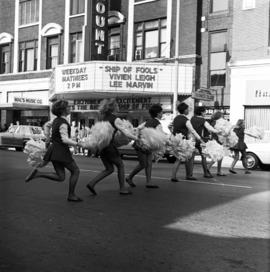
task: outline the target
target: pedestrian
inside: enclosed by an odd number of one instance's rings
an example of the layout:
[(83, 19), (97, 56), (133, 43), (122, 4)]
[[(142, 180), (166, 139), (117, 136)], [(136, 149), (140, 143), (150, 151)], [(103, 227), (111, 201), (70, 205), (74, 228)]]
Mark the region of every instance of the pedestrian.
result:
[[(74, 141), (78, 143), (78, 127), (76, 126), (76, 122), (74, 121), (72, 121), (71, 126), (71, 139)], [(78, 153), (78, 149), (77, 147), (73, 147), (74, 151), (72, 152), (76, 155)]]
[[(126, 179), (126, 182), (132, 187), (136, 187), (132, 180), (133, 180), (134, 176), (138, 173), (143, 169), (145, 169), (146, 183), (146, 188), (159, 188), (159, 186), (152, 183), (151, 180), (152, 165), (153, 155), (152, 151), (143, 149), (135, 142), (133, 145), (134, 149), (136, 150), (139, 162), (137, 166), (135, 167)], [(161, 125), (160, 120), (162, 117), (163, 111), (162, 107), (158, 104), (154, 104), (150, 107), (149, 112), (151, 118), (146, 121), (143, 125), (144, 127), (157, 129), (163, 132), (162, 126)]]
[[(224, 119), (224, 116), (222, 112), (220, 111), (216, 111), (211, 117), (210, 123), (212, 127), (214, 127), (218, 119)], [(223, 159), (217, 161), (217, 176), (225, 176), (227, 175), (222, 172), (222, 161)], [(222, 144), (219, 140), (217, 134), (213, 133), (211, 135), (211, 139), (218, 141), (216, 142), (218, 143), (222, 145)], [(208, 170), (209, 172), (211, 168), (215, 163), (215, 161), (211, 161), (208, 166)]]
[[(55, 172), (41, 172), (35, 167), (25, 179), (26, 183), (35, 178), (46, 178), (54, 181), (61, 182), (65, 180), (65, 168), (70, 171), (69, 188), (68, 196), (67, 200), (76, 202), (83, 201), (75, 193), (75, 188), (79, 177), (80, 171), (76, 163), (72, 157), (72, 155), (69, 149), (69, 145), (70, 146), (78, 147), (82, 145), (78, 143), (70, 138), (71, 130), (67, 117), (70, 113), (70, 109), (67, 101), (63, 100), (59, 100), (54, 102), (52, 106), (52, 113), (57, 116), (53, 121), (47, 122), (44, 126), (45, 134), (47, 138), (47, 142), (51, 141), (47, 151), (44, 157), (44, 161), (47, 162), (51, 161), (54, 167)], [(50, 129), (51, 131), (51, 140), (50, 137)]]
[[(187, 116), (189, 112), (189, 107), (185, 102), (178, 104), (177, 108), (179, 115), (174, 118), (173, 123), (173, 134), (175, 135), (179, 133), (183, 135), (185, 139), (189, 139), (189, 134), (191, 134), (195, 137), (198, 142), (204, 143), (203, 139), (201, 137), (194, 129), (190, 121)], [(186, 159), (185, 163), (186, 175), (186, 180), (196, 180), (196, 179), (193, 175), (193, 160), (191, 157), (190, 159)], [(173, 182), (177, 182), (179, 181), (176, 176), (179, 169), (181, 163), (181, 159), (177, 159), (172, 169), (172, 173), (171, 180)]]
[[(219, 132), (211, 126), (205, 119), (204, 117), (206, 110), (206, 108), (202, 106), (198, 106), (200, 107), (195, 108), (195, 114), (191, 119), (191, 123), (193, 127), (198, 134), (204, 141), (205, 142), (209, 139), (203, 135), (206, 135), (205, 130), (208, 132), (217, 134)], [(213, 178), (212, 174), (210, 172), (207, 167), (207, 163), (206, 156), (203, 154), (202, 149), (201, 142), (197, 140), (196, 141), (195, 146), (199, 152), (199, 153), (201, 157), (201, 161), (204, 173), (204, 177), (207, 178)], [(194, 157), (196, 156), (192, 157), (194, 163)]]
[(125, 187), (125, 180), (124, 165), (119, 152), (113, 141), (114, 140), (114, 136), (117, 131), (118, 130), (131, 139), (137, 140), (137, 137), (133, 135), (127, 130), (122, 127), (119, 123), (122, 121), (115, 115), (118, 110), (118, 106), (115, 99), (103, 99), (100, 104), (99, 109), (101, 116), (102, 121), (108, 121), (114, 129), (113, 136), (108, 146), (102, 149), (99, 154), (103, 164), (104, 164), (105, 169), (102, 171), (87, 184), (87, 187), (93, 195), (97, 195), (97, 194), (94, 188), (96, 184), (114, 172), (114, 166), (116, 166), (118, 174), (118, 178), (120, 189), (119, 193), (122, 195), (128, 195), (132, 193)]
[(236, 124), (235, 128), (233, 130), (236, 134), (238, 137), (238, 143), (232, 148), (231, 149), (234, 153), (234, 159), (229, 170), (230, 173), (237, 174), (237, 172), (233, 170), (239, 158), (240, 152), (241, 154), (241, 158), (243, 166), (245, 169), (245, 174), (249, 174), (252, 173), (248, 170), (247, 165), (246, 152), (247, 146), (244, 140), (245, 136), (245, 126), (244, 121), (243, 119), (239, 119)]

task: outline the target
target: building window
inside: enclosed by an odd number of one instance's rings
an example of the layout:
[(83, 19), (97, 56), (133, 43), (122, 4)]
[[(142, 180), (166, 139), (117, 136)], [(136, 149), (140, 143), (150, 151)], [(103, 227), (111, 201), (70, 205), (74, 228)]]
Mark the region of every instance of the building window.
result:
[(135, 49), (134, 56), (135, 60), (144, 59), (156, 58), (165, 57), (166, 51), (165, 53), (166, 43), (166, 19), (161, 19), (157, 20), (151, 21), (135, 24)]
[(0, 74), (10, 73), (10, 45), (8, 44), (6, 45), (1, 45), (0, 48), (0, 55), (1, 59), (0, 66)]
[(109, 55), (108, 59), (111, 60), (120, 60), (121, 46), (120, 37), (120, 27), (112, 27), (114, 28), (110, 28), (109, 33)]
[(76, 33), (74, 33), (70, 35), (70, 62), (73, 63), (78, 62), (82, 62), (83, 60), (83, 48), (82, 37), (82, 33), (80, 32)]
[(227, 32), (220, 32), (216, 33), (212, 33), (210, 37), (210, 85), (213, 86), (225, 86), (226, 80), (226, 69), (227, 47)]
[(37, 40), (33, 40), (33, 41), (24, 42), (20, 42), (19, 45), (19, 72), (30, 71), (38, 70), (37, 69)]
[(211, 0), (211, 13), (226, 11), (228, 10), (228, 1), (230, 0)]
[(49, 69), (53, 68), (57, 66), (59, 61), (59, 48), (60, 50), (59, 43), (59, 37), (57, 36), (53, 36), (55, 37), (48, 37), (47, 40), (47, 59), (46, 68)]
[(85, 9), (85, 0), (69, 0), (71, 1), (70, 4), (70, 15), (74, 15), (84, 13)]
[(22, 25), (38, 22), (39, 20), (39, 0), (20, 0), (19, 5), (19, 24)]
[(254, 9), (255, 7), (255, 0), (243, 0), (242, 7), (243, 10)]

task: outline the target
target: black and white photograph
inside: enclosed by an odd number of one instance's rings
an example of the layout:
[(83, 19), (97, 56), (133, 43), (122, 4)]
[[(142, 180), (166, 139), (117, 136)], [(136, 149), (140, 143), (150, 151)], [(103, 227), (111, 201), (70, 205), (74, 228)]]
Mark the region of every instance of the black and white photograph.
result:
[(0, 272), (270, 272), (270, 0), (0, 0), (0, 268)]

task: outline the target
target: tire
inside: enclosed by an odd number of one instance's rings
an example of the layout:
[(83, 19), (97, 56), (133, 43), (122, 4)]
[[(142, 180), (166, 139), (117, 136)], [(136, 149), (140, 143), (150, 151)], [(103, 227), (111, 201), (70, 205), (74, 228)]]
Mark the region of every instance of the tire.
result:
[(246, 158), (247, 168), (251, 170), (257, 169), (260, 164), (258, 157), (253, 153), (249, 152), (248, 152), (246, 156)]

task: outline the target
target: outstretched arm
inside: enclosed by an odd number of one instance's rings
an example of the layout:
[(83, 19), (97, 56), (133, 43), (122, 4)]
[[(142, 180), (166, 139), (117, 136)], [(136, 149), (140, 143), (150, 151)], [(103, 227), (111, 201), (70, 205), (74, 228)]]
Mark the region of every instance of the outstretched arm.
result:
[(190, 132), (194, 135), (196, 139), (202, 142), (203, 142), (203, 141), (197, 132), (196, 132), (191, 123), (189, 119), (186, 123), (186, 126)]
[(69, 139), (68, 132), (68, 128), (67, 124), (62, 124), (59, 129), (59, 130), (63, 143), (67, 144), (71, 146), (77, 146), (81, 145), (79, 144), (75, 141), (73, 141), (70, 137)]
[(220, 132), (217, 130), (206, 121), (205, 120), (204, 126), (208, 131), (213, 133), (217, 134)]

